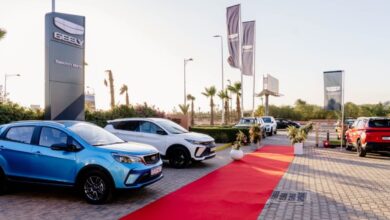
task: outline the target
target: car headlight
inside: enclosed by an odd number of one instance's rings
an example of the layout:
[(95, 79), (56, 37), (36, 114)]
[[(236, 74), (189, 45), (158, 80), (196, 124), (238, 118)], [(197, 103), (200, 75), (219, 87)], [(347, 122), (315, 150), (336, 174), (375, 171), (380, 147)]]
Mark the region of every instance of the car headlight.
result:
[(189, 139), (185, 139), (186, 141), (192, 144), (196, 145), (200, 145), (203, 144), (199, 141)]
[(140, 157), (125, 155), (124, 155), (113, 153), (112, 155), (115, 160), (121, 163), (130, 163), (143, 162), (143, 159)]

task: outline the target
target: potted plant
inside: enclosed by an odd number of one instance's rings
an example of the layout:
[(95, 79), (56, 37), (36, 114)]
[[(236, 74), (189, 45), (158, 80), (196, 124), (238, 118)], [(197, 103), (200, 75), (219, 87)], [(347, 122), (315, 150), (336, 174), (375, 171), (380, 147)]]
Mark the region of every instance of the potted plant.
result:
[(260, 146), (261, 138), (262, 138), (261, 131), (260, 127), (255, 125), (251, 126), (251, 127), (249, 131), (251, 146), (254, 146), (257, 150)]
[(232, 147), (232, 150), (230, 151), (230, 155), (232, 159), (237, 160), (239, 160), (243, 158), (244, 154), (242, 150), (241, 151), (241, 147), (246, 139), (246, 138), (245, 134), (241, 131), (239, 131), (236, 135), (236, 140)]
[(289, 126), (287, 129), (287, 134), (290, 140), (294, 147), (294, 154), (297, 155), (302, 155), (303, 153), (303, 141), (305, 141), (307, 137), (307, 134), (305, 129), (293, 127), (294, 126)]

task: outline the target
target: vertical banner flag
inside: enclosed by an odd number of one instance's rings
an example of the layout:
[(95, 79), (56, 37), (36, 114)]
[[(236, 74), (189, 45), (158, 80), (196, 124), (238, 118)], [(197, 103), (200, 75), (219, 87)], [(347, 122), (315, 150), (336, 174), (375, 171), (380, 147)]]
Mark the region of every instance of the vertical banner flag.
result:
[(228, 7), (227, 10), (227, 38), (229, 53), (230, 55), (228, 59), (228, 63), (233, 67), (236, 68), (240, 68), (240, 34), (239, 36), (240, 30), (240, 21), (241, 23), (240, 14), (240, 5), (233, 5), (235, 6)]
[(326, 71), (328, 72), (324, 72), (324, 108), (327, 110), (334, 110), (341, 111), (342, 99), (343, 93), (342, 95), (343, 90), (342, 85), (343, 87), (343, 71)]
[(243, 32), (242, 43), (242, 51), (241, 49), (242, 62), (241, 67), (242, 65), (242, 74), (247, 75), (253, 75), (254, 67), (254, 56), (255, 36), (255, 21), (249, 21), (247, 22), (243, 22), (242, 25)]

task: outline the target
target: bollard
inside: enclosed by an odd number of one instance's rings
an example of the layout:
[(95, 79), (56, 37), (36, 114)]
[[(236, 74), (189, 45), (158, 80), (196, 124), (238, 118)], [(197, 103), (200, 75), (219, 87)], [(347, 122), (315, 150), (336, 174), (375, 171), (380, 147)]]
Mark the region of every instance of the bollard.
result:
[(329, 135), (329, 130), (327, 130), (326, 139), (329, 143), (329, 139), (330, 133)]

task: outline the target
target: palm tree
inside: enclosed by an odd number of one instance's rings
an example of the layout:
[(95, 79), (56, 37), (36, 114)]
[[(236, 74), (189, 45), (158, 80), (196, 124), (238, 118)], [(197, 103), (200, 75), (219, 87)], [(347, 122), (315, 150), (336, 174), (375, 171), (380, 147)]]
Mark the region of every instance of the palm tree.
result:
[(112, 110), (115, 106), (115, 100), (114, 85), (113, 81), (114, 81), (112, 72), (113, 71), (109, 70), (104, 71), (108, 74), (108, 81), (109, 81), (108, 83), (106, 79), (104, 80), (104, 84), (107, 88), (109, 86), (110, 91), (111, 103), (110, 101), (111, 108)]
[(179, 107), (182, 113), (186, 116), (188, 114), (189, 106), (188, 104), (184, 105), (185, 104), (179, 104)]
[(194, 113), (195, 115), (194, 109), (194, 105), (195, 97), (190, 94), (187, 95), (187, 100), (191, 101), (191, 123), (190, 123), (192, 127), (194, 124)]
[(206, 92), (202, 92), (203, 95), (210, 98), (211, 117), (210, 124), (210, 125), (214, 125), (214, 102), (213, 98), (216, 94), (216, 90), (215, 86), (212, 86), (208, 88), (206, 86), (205, 91)]
[(120, 95), (121, 95), (125, 94), (126, 102), (126, 106), (129, 106), (129, 99), (128, 90), (128, 86), (124, 84), (123, 84), (121, 88), (120, 89)]
[(6, 30), (0, 28), (0, 40), (5, 37), (6, 33), (7, 33)]
[(236, 94), (236, 105), (237, 117), (240, 118), (241, 116), (241, 108), (240, 104), (241, 90), (241, 82), (236, 82), (232, 85), (229, 85), (228, 88), (228, 90), (232, 93)]
[(228, 121), (229, 115), (229, 101), (230, 97), (229, 97), (227, 89), (223, 90), (222, 90), (218, 93), (218, 97), (224, 102), (224, 119), (223, 124), (226, 125)]

